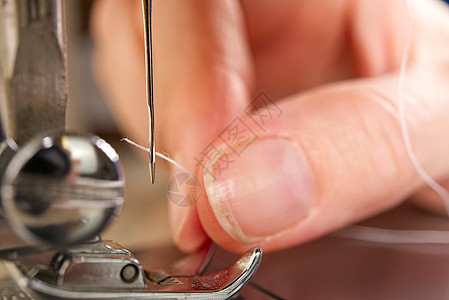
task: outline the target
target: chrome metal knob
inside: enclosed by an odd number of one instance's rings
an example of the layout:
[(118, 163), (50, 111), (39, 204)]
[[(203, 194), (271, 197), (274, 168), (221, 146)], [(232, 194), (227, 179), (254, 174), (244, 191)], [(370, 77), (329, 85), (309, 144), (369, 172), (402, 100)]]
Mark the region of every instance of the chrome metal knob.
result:
[(34, 138), (18, 150), (8, 164), (4, 173), (1, 185), (0, 211), (10, 227), (20, 238), (30, 245), (52, 245), (60, 246), (78, 243), (93, 238), (105, 229), (116, 217), (123, 203), (124, 182), (118, 155), (112, 147), (103, 140), (95, 136), (63, 133)]

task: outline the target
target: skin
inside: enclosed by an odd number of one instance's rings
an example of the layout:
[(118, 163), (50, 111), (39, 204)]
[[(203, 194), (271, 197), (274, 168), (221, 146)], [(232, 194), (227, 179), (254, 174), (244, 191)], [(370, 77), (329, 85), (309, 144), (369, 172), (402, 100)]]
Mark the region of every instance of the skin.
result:
[[(343, 0), (261, 1), (155, 0), (154, 5), (154, 63), (157, 146), (198, 176), (205, 190), (195, 205), (185, 208), (171, 204), (171, 222), (175, 243), (186, 252), (195, 251), (208, 237), (230, 251), (240, 252), (259, 244), (266, 251), (279, 250), (299, 244), (392, 208), (409, 198), (434, 211), (444, 211), (441, 199), (427, 187), (412, 165), (405, 149), (397, 112), (399, 68), (404, 47), (408, 19), (404, 2), (400, 0)], [(424, 169), (444, 186), (449, 186), (449, 117), (449, 8), (438, 0), (411, 0), (413, 32), (404, 88), (406, 119), (413, 148)], [(93, 62), (97, 77), (126, 135), (139, 142), (147, 140), (147, 116), (145, 100), (144, 59), (140, 1), (98, 0), (93, 13), (92, 28), (96, 49)], [(214, 161), (203, 161), (207, 166), (202, 168), (195, 159), (209, 143), (223, 147), (223, 140), (218, 137), (238, 115), (259, 137), (215, 183), (205, 175)], [(254, 125), (249, 115), (243, 113), (260, 90), (271, 98), (282, 115), (271, 120), (262, 128)]]

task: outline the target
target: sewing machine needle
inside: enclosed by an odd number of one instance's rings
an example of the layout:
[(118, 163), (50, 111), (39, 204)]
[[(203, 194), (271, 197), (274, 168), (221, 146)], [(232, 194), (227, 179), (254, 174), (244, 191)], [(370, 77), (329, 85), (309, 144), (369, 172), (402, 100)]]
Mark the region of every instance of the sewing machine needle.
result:
[(149, 120), (149, 167), (151, 182), (154, 183), (155, 179), (155, 153), (154, 130), (154, 104), (153, 81), (153, 64), (152, 41), (152, 0), (142, 0), (143, 20), (144, 29), (145, 49), (145, 58), (146, 80), (146, 96), (148, 108)]

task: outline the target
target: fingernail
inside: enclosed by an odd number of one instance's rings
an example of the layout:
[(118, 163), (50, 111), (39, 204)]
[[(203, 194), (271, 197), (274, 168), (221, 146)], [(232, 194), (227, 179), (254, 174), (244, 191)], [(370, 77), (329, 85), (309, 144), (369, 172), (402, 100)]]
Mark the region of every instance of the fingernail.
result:
[[(301, 221), (309, 213), (314, 201), (314, 192), (312, 175), (306, 159), (299, 145), (288, 139), (280, 137), (265, 137), (256, 139), (245, 149), (238, 153), (229, 151), (209, 163), (203, 173), (205, 187), (210, 204), (218, 221), (225, 231), (236, 240), (246, 243), (261, 241), (277, 234)], [(222, 164), (227, 163), (227, 168)]]

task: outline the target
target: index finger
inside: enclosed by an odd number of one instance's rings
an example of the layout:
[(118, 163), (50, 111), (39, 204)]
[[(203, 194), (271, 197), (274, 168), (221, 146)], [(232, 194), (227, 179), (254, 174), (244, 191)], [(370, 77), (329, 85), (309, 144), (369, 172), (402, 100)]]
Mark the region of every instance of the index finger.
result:
[[(155, 116), (156, 139), (159, 149), (163, 150), (193, 173), (197, 166), (196, 156), (248, 105), (253, 84), (253, 67), (246, 39), (246, 29), (238, 1), (176, 0), (174, 1), (154, 1), (154, 90), (156, 111)], [(98, 4), (94, 29), (98, 38), (104, 61), (99, 68), (104, 70), (105, 86), (116, 92), (111, 92), (112, 102), (119, 119), (124, 127), (139, 141), (146, 136), (144, 87), (143, 66), (143, 42), (140, 6), (138, 2), (104, 0)], [(184, 250), (193, 250), (205, 238), (193, 207), (183, 208), (174, 206), (172, 224), (178, 244), (182, 244)], [(197, 226), (180, 226), (185, 222), (196, 223)], [(177, 232), (177, 228), (188, 228), (185, 232)], [(192, 228), (198, 229), (192, 236)]]

